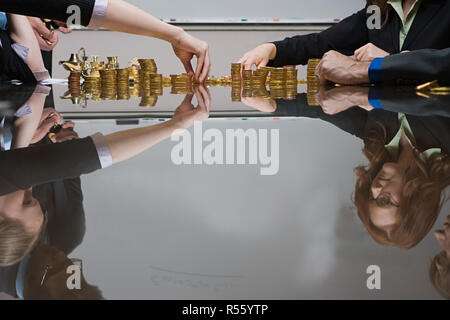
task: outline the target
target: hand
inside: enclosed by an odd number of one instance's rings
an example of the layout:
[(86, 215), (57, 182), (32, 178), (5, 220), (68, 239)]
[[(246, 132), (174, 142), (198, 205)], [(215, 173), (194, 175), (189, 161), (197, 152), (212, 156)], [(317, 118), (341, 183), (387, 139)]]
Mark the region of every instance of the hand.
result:
[(46, 51), (51, 51), (57, 45), (58, 41), (58, 34), (53, 30), (49, 30), (44, 22), (40, 18), (32, 17), (27, 17), (38, 41), (41, 50)]
[(376, 58), (381, 58), (385, 57), (389, 55), (389, 53), (379, 48), (373, 44), (369, 43), (355, 51), (354, 56), (356, 61), (371, 61)]
[(368, 100), (368, 96), (370, 88), (369, 87), (347, 86), (342, 86), (340, 87), (332, 87), (331, 89), (326, 87), (321, 87), (317, 95), (317, 100), (321, 106), (323, 112), (327, 114), (332, 115), (339, 113), (348, 109), (355, 106), (358, 106), (370, 112), (373, 108)]
[(242, 102), (246, 105), (262, 112), (272, 113), (276, 111), (277, 107), (277, 104), (275, 100), (271, 98), (270, 99), (266, 99), (259, 97), (242, 97)]
[(273, 60), (276, 56), (276, 50), (277, 50), (275, 45), (271, 43), (268, 43), (261, 45), (246, 53), (238, 62), (243, 64), (243, 70), (251, 70), (254, 64), (258, 68), (266, 66), (269, 60)]
[(62, 125), (62, 128), (54, 135), (50, 138), (53, 143), (60, 143), (66, 141), (77, 139), (78, 139), (78, 135), (74, 130), (75, 125), (73, 122), (69, 121)]
[(53, 19), (53, 23), (57, 25), (58, 27), (58, 31), (59, 31), (64, 34), (67, 34), (72, 32), (72, 29), (68, 27), (66, 23), (60, 21), (54, 20)]
[(323, 57), (316, 69), (316, 74), (319, 78), (321, 85), (325, 85), (330, 82), (348, 85), (365, 84), (369, 83), (368, 70), (371, 62), (361, 62), (355, 61), (351, 58), (334, 51), (328, 51)]
[(435, 231), (435, 236), (438, 242), (441, 249), (445, 251), (446, 251), (448, 257), (450, 258), (450, 215), (446, 217), (446, 221), (444, 224), (444, 229)]
[(196, 38), (183, 31), (175, 39), (172, 44), (174, 52), (184, 65), (186, 72), (190, 75), (194, 74), (193, 68), (191, 62), (192, 59), (195, 55), (197, 58), (197, 64), (195, 73), (194, 77), (201, 82), (204, 82), (207, 78), (211, 67), (209, 53), (209, 48), (207, 43)]
[(48, 134), (50, 130), (55, 124), (59, 124), (61, 122), (62, 118), (61, 116), (55, 109), (51, 108), (45, 108), (42, 113), (42, 115), (37, 129), (36, 130), (34, 135), (30, 143), (32, 144), (36, 143), (40, 141)]
[(198, 106), (196, 109), (192, 103), (193, 94), (187, 94), (180, 106), (176, 110), (173, 117), (170, 121), (175, 124), (176, 129), (186, 129), (190, 127), (196, 121), (201, 121), (208, 118), (209, 114), (211, 99), (208, 89), (203, 86), (199, 86), (194, 88), (195, 95), (198, 101)]

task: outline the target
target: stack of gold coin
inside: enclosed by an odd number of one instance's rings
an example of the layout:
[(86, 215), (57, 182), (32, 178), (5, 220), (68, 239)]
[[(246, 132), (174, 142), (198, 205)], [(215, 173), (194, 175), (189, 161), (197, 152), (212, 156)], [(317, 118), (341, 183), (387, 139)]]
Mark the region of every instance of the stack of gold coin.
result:
[(270, 87), (270, 94), (271, 98), (276, 99), (285, 99), (286, 97), (286, 86), (273, 86), (275, 87)]
[(117, 100), (129, 100), (130, 98), (130, 90), (129, 86), (124, 86), (118, 85), (117, 90)]
[(252, 97), (253, 95), (253, 91), (252, 87), (244, 87), (242, 91), (242, 96), (243, 98)]
[(255, 87), (266, 86), (267, 78), (268, 75), (270, 71), (269, 72), (269, 68), (265, 67), (257, 69), (253, 72), (252, 81), (252, 86)]
[(116, 86), (102, 86), (101, 89), (101, 96), (100, 96), (102, 100), (117, 100), (117, 90)]
[(277, 86), (275, 85), (281, 86), (285, 86), (286, 84), (287, 74), (287, 70), (283, 68), (277, 68), (272, 70), (271, 69), (270, 80), (270, 85), (273, 86)]
[(114, 69), (110, 70), (102, 70), (98, 71), (100, 72), (101, 83), (102, 87), (110, 87), (114, 86), (115, 87), (117, 83), (117, 71)]
[(189, 87), (189, 76), (186, 74), (183, 74), (179, 75), (170, 75), (171, 78), (172, 90), (171, 92), (174, 94), (187, 94)]
[(320, 63), (320, 59), (309, 59), (308, 61), (307, 72), (307, 76), (308, 84), (311, 82), (318, 82), (318, 79), (316, 75), (316, 69), (319, 63)]
[(73, 71), (75, 72), (71, 72), (69, 77), (68, 80), (68, 84), (69, 90), (71, 93), (72, 97), (81, 95), (81, 72), (79, 71)]
[(172, 85), (172, 81), (170, 77), (163, 77), (163, 87), (168, 88), (166, 87), (171, 87)]
[(150, 74), (150, 94), (156, 96), (162, 96), (163, 94), (163, 76), (160, 74)]
[(209, 76), (205, 82), (206, 85), (210, 87), (217, 87), (222, 86), (222, 83), (220, 78), (215, 78), (214, 76)]
[(295, 100), (297, 97), (298, 92), (297, 87), (298, 89), (297, 85), (293, 86), (287, 86), (286, 89), (286, 94), (285, 99), (288, 100)]
[(117, 69), (117, 83), (120, 85), (129, 85), (129, 69), (127, 68), (123, 68), (125, 69)]
[(144, 97), (143, 95), (140, 103), (139, 106), (142, 107), (154, 107), (156, 104), (158, 100), (158, 97), (156, 96), (149, 96), (145, 95)]
[(132, 96), (136, 99), (138, 99), (140, 95), (140, 93), (139, 86), (132, 86), (134, 87), (130, 87), (128, 91), (129, 91), (130, 96)]
[(284, 69), (286, 69), (286, 85), (289, 86), (297, 86), (298, 71), (295, 66), (285, 66)]
[(252, 86), (252, 78), (253, 74), (252, 70), (243, 70), (242, 72), (243, 86), (247, 88)]
[(146, 88), (146, 87), (150, 88), (150, 74), (156, 74), (157, 72), (157, 67), (155, 61), (152, 59), (138, 59), (138, 61), (140, 65), (140, 75), (139, 79), (141, 87), (142, 88)]
[(84, 79), (85, 80), (83, 86), (83, 88), (91, 88), (96, 89), (97, 87), (99, 91), (101, 83), (100, 78), (91, 76), (85, 76)]
[(270, 98), (270, 95), (265, 86), (261, 86), (256, 88), (254, 86), (252, 95), (255, 97), (259, 97), (265, 99)]
[(232, 63), (231, 68), (231, 74), (232, 82), (237, 83), (237, 82), (241, 82), (241, 71), (242, 67), (241, 63)]
[(241, 86), (233, 85), (232, 87), (231, 96), (232, 102), (241, 102)]

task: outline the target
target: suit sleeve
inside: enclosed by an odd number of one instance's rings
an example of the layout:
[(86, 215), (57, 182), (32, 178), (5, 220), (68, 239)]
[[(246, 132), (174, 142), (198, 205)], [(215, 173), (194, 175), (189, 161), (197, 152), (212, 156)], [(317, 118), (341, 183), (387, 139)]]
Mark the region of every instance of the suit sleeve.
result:
[(67, 12), (70, 6), (75, 5), (81, 9), (81, 24), (88, 27), (94, 10), (95, 0), (2, 0), (0, 3), (0, 11), (24, 15), (51, 19), (65, 22), (74, 12)]
[(321, 58), (327, 51), (334, 50), (346, 55), (353, 55), (356, 50), (369, 42), (367, 27), (367, 18), (366, 9), (363, 9), (323, 32), (291, 37), (283, 40), (274, 42), (277, 49), (277, 53), (275, 59), (270, 61), (269, 65), (276, 67), (287, 65), (305, 65), (310, 58)]
[(40, 184), (68, 178), (72, 178), (101, 169), (101, 164), (95, 144), (91, 137), (69, 141), (61, 143), (49, 145), (42, 145), (9, 151), (0, 153), (0, 195), (7, 194), (19, 190), (23, 190)]
[(429, 81), (438, 80), (441, 85), (450, 85), (450, 48), (439, 50), (428, 49), (420, 50), (411, 52), (393, 55), (387, 57), (383, 59), (380, 71), (383, 84), (392, 85), (418, 85)]

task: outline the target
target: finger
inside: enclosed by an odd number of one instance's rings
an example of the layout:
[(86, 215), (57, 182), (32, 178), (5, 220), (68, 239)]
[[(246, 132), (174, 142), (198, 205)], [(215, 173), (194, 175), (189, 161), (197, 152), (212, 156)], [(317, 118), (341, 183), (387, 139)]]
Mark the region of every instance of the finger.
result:
[(182, 62), (186, 71), (189, 76), (190, 74), (190, 76), (194, 74), (194, 71), (190, 60), (186, 61), (181, 60), (183, 61)]
[(52, 38), (53, 40), (55, 33), (51, 31), (53, 30), (48, 29), (46, 25), (42, 21), (42, 24), (40, 24), (38, 29), (39, 35), (45, 39), (51, 40)]
[(75, 125), (72, 121), (69, 121), (65, 122), (62, 126), (63, 129), (72, 129), (76, 126)]
[(267, 64), (269, 60), (267, 59), (263, 59), (257, 66), (257, 68), (265, 67)]
[(246, 70), (251, 70), (253, 65), (255, 64), (256, 66), (256, 61), (253, 61), (255, 60), (250, 58), (246, 60), (243, 65), (243, 69)]
[(207, 112), (209, 112), (211, 104), (211, 98), (209, 90), (207, 90), (204, 86), (200, 86), (199, 89), (200, 92), (204, 101), (204, 105), (205, 107)]
[(211, 66), (209, 54), (207, 52), (205, 59), (205, 61), (203, 67), (203, 71), (200, 77), (200, 82), (202, 82), (203, 83), (207, 78), (210, 71), (210, 68)]
[(206, 54), (204, 51), (197, 56), (197, 64), (195, 74), (195, 80), (199, 80), (199, 78), (202, 72), (206, 56)]
[(199, 108), (204, 110), (205, 109), (206, 109), (205, 101), (204, 100), (204, 96), (203, 98), (201, 91), (200, 93), (199, 87), (196, 87), (195, 90), (195, 95), (197, 99), (198, 105)]

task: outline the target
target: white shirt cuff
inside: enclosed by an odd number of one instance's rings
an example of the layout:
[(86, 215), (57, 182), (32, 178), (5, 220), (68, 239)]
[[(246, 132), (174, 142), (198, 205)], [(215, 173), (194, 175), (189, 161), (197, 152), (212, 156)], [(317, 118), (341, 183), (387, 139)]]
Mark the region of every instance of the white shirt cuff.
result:
[(95, 3), (93, 10), (93, 13), (89, 24), (88, 27), (92, 29), (97, 30), (102, 26), (104, 18), (106, 14), (106, 12), (108, 5), (108, 0), (96, 0)]
[(113, 164), (112, 155), (111, 155), (109, 147), (105, 138), (101, 133), (97, 133), (91, 136), (91, 137), (97, 150), (98, 155), (102, 169), (110, 166)]

